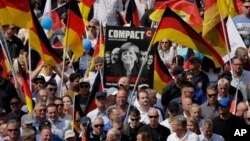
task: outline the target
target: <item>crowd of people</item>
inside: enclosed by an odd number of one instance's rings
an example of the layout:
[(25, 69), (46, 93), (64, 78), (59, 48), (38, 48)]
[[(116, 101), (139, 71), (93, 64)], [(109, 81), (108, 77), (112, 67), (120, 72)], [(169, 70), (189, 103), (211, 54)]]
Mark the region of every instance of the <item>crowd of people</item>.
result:
[[(88, 50), (75, 62), (67, 57), (65, 61), (55, 66), (50, 66), (39, 60), (39, 55), (31, 49), (31, 58), (29, 58), (28, 44), (29, 36), (25, 30), (12, 25), (3, 25), (4, 36), (0, 38), (8, 50), (11, 65), (13, 69), (6, 74), (6, 68), (0, 64), (0, 141), (130, 141), (233, 141), (250, 137), (250, 102), (250, 72), (249, 33), (243, 36), (247, 48), (239, 47), (230, 61), (220, 68), (216, 68), (212, 61), (200, 54), (191, 50), (192, 55), (187, 57), (181, 56), (177, 51), (185, 48), (167, 39), (163, 39), (158, 43), (157, 48), (160, 58), (170, 73), (173, 80), (166, 84), (162, 91), (157, 91), (148, 84), (140, 82), (132, 94), (130, 75), (137, 77), (143, 61), (147, 59), (142, 73), (153, 71), (152, 65), (154, 59), (152, 54), (146, 55), (146, 51), (140, 51), (136, 45), (130, 42), (125, 43), (121, 46), (106, 52), (104, 57), (93, 57), (93, 52), (100, 32), (101, 25), (112, 26), (121, 26), (116, 18), (117, 11), (124, 17), (129, 0), (95, 0), (93, 7), (93, 16), (86, 28), (86, 35), (82, 36), (91, 40), (92, 48)], [(103, 75), (104, 67), (110, 69), (109, 73), (120, 77), (115, 86), (95, 92), (98, 88), (93, 85), (97, 74)], [(142, 26), (148, 26), (148, 13), (154, 6), (154, 0), (135, 0)], [(250, 24), (250, 0), (242, 0), (243, 13), (233, 18), (236, 26), (241, 23)], [(54, 32), (49, 39), (53, 45), (55, 37), (62, 41), (64, 36), (67, 15), (65, 11), (61, 13), (62, 27)], [(33, 111), (30, 112), (24, 93), (22, 79), (23, 75), (28, 80), (28, 84), (31, 86)], [(38, 18), (42, 15), (45, 1), (39, 0), (31, 0), (35, 12)], [(52, 0), (52, 8), (57, 8), (64, 4), (66, 0)], [(196, 0), (201, 13), (204, 13), (204, 0)], [(92, 59), (94, 64), (92, 69), (90, 64)], [(244, 130), (248, 131), (244, 134), (240, 133)], [(113, 70), (113, 65), (118, 70)]]

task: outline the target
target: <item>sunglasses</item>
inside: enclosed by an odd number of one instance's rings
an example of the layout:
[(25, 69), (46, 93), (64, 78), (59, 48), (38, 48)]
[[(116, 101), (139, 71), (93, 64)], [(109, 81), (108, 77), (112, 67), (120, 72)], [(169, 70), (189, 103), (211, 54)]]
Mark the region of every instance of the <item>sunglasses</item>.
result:
[(57, 88), (48, 88), (49, 91), (57, 91)]
[(43, 112), (42, 111), (46, 112), (46, 109), (40, 109), (39, 112)]
[(88, 26), (88, 28), (91, 28), (96, 29), (96, 26)]
[(139, 121), (139, 118), (130, 118), (132, 122), (133, 121)]
[(20, 130), (18, 129), (8, 129), (9, 132), (14, 132), (12, 131), (17, 132)]
[(212, 97), (216, 97), (218, 95), (216, 94), (207, 94), (207, 95), (210, 99)]
[(83, 84), (84, 85), (80, 85), (80, 88), (89, 88), (89, 85)]
[(104, 126), (104, 124), (98, 124), (94, 125), (95, 128), (99, 128), (97, 127), (103, 128)]
[(19, 105), (19, 102), (11, 102), (10, 105)]
[(64, 104), (55, 104), (55, 105), (58, 109), (59, 105), (60, 107), (64, 107)]
[(158, 115), (156, 116), (149, 116), (150, 119), (155, 118), (155, 119), (159, 117)]

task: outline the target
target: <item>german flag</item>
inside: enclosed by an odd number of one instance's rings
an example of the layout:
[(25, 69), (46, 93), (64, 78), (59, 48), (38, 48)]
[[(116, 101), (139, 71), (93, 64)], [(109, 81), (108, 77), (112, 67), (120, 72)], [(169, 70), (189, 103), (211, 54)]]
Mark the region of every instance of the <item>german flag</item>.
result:
[(32, 96), (31, 91), (29, 85), (27, 81), (27, 78), (26, 73), (21, 67), (20, 63), (18, 63), (19, 67), (19, 71), (21, 75), (19, 77), (21, 81), (22, 85), (21, 83), (22, 86), (26, 101), (26, 104), (28, 108), (29, 114), (31, 115), (34, 113), (32, 112), (33, 110)]
[(67, 12), (68, 6), (69, 5), (65, 4), (61, 6), (52, 10), (51, 11), (51, 16), (53, 23), (52, 31), (54, 31), (62, 27), (61, 19), (61, 15), (66, 12)]
[(136, 3), (135, 5), (135, 0), (130, 0), (127, 8), (126, 15), (126, 21), (130, 23), (131, 21), (131, 26), (135, 26), (138, 27), (140, 26), (140, 21), (138, 13)]
[(41, 58), (44, 62), (46, 64), (52, 66), (54, 66), (62, 61), (62, 58), (53, 50), (49, 41), (47, 37), (44, 32), (44, 31), (36, 17), (33, 11), (31, 12), (32, 14), (33, 22), (33, 26), (29, 32), (29, 36), (30, 44), (31, 47), (38, 52)]
[(158, 51), (156, 47), (155, 46), (154, 53), (155, 51), (154, 60), (154, 78), (153, 87), (157, 92), (162, 93), (163, 89), (166, 85), (167, 84), (172, 81), (172, 77), (168, 70), (168, 69), (165, 65), (161, 59)]
[(229, 8), (229, 15), (232, 17), (239, 15), (241, 12), (242, 14), (242, 0), (226, 0), (227, 3)]
[(0, 44), (0, 49), (1, 47), (0, 52), (0, 63), (3, 68), (3, 76), (4, 78), (8, 78), (9, 71), (10, 72), (11, 72), (10, 68), (10, 64), (7, 57), (4, 47), (3, 48)]
[(13, 24), (17, 26), (22, 28), (26, 28), (28, 29), (32, 27), (32, 18), (30, 9), (29, 0), (0, 0), (0, 25)]
[(94, 66), (94, 61), (96, 57), (104, 57), (104, 51), (105, 47), (104, 42), (104, 38), (102, 29), (102, 25), (100, 28), (100, 32), (99, 37), (96, 44), (93, 55), (91, 62), (91, 64), (90, 68), (93, 68)]
[[(228, 54), (228, 50), (226, 44), (230, 45), (229, 44), (227, 33), (226, 24), (226, 19), (225, 19), (228, 15), (228, 5), (224, 2), (226, 1), (216, 0), (207, 0), (205, 4), (205, 9), (203, 26), (203, 30), (202, 35), (214, 48), (221, 56), (226, 56), (224, 55)], [(223, 29), (223, 25), (224, 27), (224, 32)]]
[(84, 23), (87, 27), (89, 24), (89, 20), (88, 22), (89, 18), (89, 15), (90, 13), (93, 9), (93, 5), (96, 0), (80, 0), (79, 7), (80, 11), (84, 21)]
[(220, 67), (224, 63), (221, 57), (212, 46), (207, 43), (198, 33), (185, 22), (174, 12), (169, 8), (167, 7), (164, 13), (153, 38), (151, 42), (151, 45), (163, 39), (168, 39), (172, 41), (188, 47), (201, 53), (209, 58), (214, 61), (216, 67)]
[(69, 47), (71, 49), (75, 56), (74, 60), (78, 60), (83, 54), (84, 53), (82, 43), (82, 37), (84, 33), (84, 25), (80, 11), (78, 6), (76, 0), (70, 0), (67, 2), (69, 6), (68, 12), (68, 16), (66, 32), (63, 43), (65, 47)]
[(169, 1), (165, 1), (164, 3), (160, 2), (160, 3), (158, 2), (155, 6), (155, 10), (150, 16), (150, 18), (151, 20), (159, 22), (164, 11), (167, 6), (177, 14), (193, 28), (198, 32), (200, 32), (202, 31), (202, 27), (203, 21), (201, 17), (200, 13), (196, 4), (185, 0), (171, 0)]

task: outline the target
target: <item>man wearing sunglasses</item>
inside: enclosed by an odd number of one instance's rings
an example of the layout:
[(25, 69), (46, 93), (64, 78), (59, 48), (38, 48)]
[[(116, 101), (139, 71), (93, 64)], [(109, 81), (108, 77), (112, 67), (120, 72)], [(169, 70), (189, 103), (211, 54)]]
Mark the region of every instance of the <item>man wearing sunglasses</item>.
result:
[(170, 135), (170, 130), (167, 128), (161, 125), (160, 125), (158, 120), (160, 117), (159, 111), (158, 110), (154, 108), (150, 108), (147, 114), (148, 117), (150, 121), (149, 124), (148, 124), (144, 126), (139, 129), (139, 132), (147, 132), (150, 136), (151, 138), (152, 136), (152, 140), (157, 141), (166, 141), (168, 136)]
[(124, 135), (128, 136), (129, 137), (129, 141), (133, 141), (136, 140), (136, 136), (140, 128), (144, 126), (144, 125), (146, 125), (141, 122), (140, 121), (140, 113), (136, 108), (132, 108), (130, 111), (129, 123), (125, 123), (125, 124), (122, 131)]
[(19, 52), (24, 49), (24, 46), (21, 40), (16, 36), (15, 36), (17, 29), (17, 27), (15, 25), (11, 24), (9, 25), (5, 25), (3, 26), (4, 32), (4, 36), (6, 40), (7, 44), (11, 59), (13, 60), (19, 56)]
[(106, 139), (106, 134), (103, 129), (104, 129), (104, 122), (102, 118), (100, 117), (96, 117), (98, 118), (95, 118), (92, 124), (92, 129), (93, 129), (90, 133), (89, 135), (90, 141), (92, 140), (95, 141), (102, 141)]
[(76, 110), (81, 112), (82, 115), (85, 114), (86, 107), (89, 95), (90, 95), (90, 85), (89, 81), (83, 78), (81, 78), (78, 85), (79, 85), (79, 93), (77, 96), (76, 94), (74, 98), (75, 100), (75, 106)]

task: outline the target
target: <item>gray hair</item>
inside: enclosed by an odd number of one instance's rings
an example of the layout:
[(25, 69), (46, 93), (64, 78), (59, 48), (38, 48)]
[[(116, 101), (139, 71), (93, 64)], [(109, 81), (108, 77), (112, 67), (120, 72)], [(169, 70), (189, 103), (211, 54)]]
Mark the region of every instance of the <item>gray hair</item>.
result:
[(110, 134), (112, 134), (115, 139), (119, 139), (121, 135), (121, 133), (118, 129), (114, 128), (112, 128), (108, 131), (107, 135)]
[(224, 85), (228, 87), (230, 86), (229, 82), (226, 78), (222, 78), (220, 79), (219, 79), (217, 84), (220, 85)]
[(24, 128), (22, 132), (21, 139), (22, 137), (22, 140), (30, 139), (32, 136), (35, 136), (35, 131), (29, 128)]
[(186, 127), (187, 123), (187, 122), (186, 118), (182, 115), (178, 115), (173, 118), (176, 120), (177, 125), (182, 127)]
[(213, 123), (211, 119), (205, 119), (202, 125), (202, 129), (207, 128), (213, 128)]

